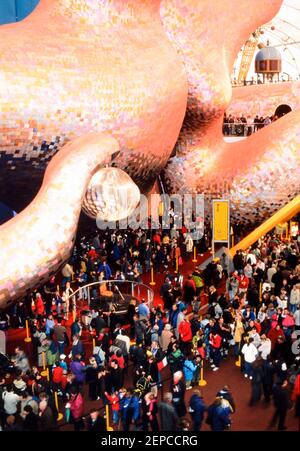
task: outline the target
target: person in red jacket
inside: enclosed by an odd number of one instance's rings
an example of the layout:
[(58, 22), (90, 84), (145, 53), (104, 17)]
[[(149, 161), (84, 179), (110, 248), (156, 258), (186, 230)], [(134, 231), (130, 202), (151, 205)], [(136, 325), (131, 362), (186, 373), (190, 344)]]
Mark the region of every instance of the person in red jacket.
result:
[(122, 352), (119, 350), (118, 350), (110, 357), (109, 362), (109, 366), (113, 360), (117, 361), (119, 366), (122, 370), (125, 368), (125, 361), (123, 355), (122, 357)]
[(271, 340), (272, 346), (272, 350), (273, 350), (275, 345), (277, 342), (278, 337), (283, 336), (284, 336), (284, 334), (283, 330), (279, 324), (278, 324), (274, 327), (272, 327), (268, 333), (267, 337)]
[(295, 381), (292, 394), (291, 399), (295, 404), (295, 416), (298, 418), (299, 422), (299, 427), (300, 425), (300, 374), (298, 374)]
[(35, 309), (35, 314), (38, 316), (42, 317), (45, 313), (45, 308), (43, 300), (40, 293), (38, 293), (36, 294)]
[(70, 392), (71, 396), (69, 402), (65, 406), (70, 408), (71, 418), (71, 420), (74, 426), (74, 430), (76, 431), (80, 431), (80, 429), (83, 429), (84, 425), (82, 417), (84, 413), (84, 401), (83, 397), (79, 391), (78, 391), (77, 387), (73, 386), (72, 388), (71, 386)]
[(116, 425), (118, 424), (119, 420), (120, 402), (119, 395), (118, 391), (114, 391), (110, 396), (108, 392), (105, 392), (105, 395), (111, 405), (113, 416), (112, 421), (113, 419), (113, 424)]
[(160, 233), (156, 232), (153, 236), (153, 240), (154, 244), (162, 245), (161, 244), (161, 237)]
[(54, 367), (52, 373), (52, 381), (54, 385), (55, 383), (55, 389), (58, 390), (58, 389), (63, 390), (65, 389), (67, 382), (67, 378), (65, 374), (64, 373), (64, 369), (60, 366), (58, 365)]
[(192, 343), (192, 334), (191, 325), (189, 321), (185, 318), (180, 322), (180, 323), (178, 327), (178, 331), (183, 353), (186, 354), (190, 352)]
[(248, 289), (249, 283), (249, 278), (242, 273), (241, 275), (237, 277), (237, 279), (239, 283), (239, 293), (246, 293)]
[(218, 334), (216, 332), (212, 332), (210, 335), (210, 341), (209, 339), (210, 349), (210, 357), (212, 362), (211, 366), (214, 372), (215, 371), (219, 370), (219, 367), (221, 359), (221, 353), (222, 337)]

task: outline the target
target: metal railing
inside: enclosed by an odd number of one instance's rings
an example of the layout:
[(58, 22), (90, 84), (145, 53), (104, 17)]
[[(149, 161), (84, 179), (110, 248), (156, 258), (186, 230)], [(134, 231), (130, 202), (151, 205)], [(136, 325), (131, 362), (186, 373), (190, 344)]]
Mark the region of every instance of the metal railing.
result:
[[(117, 302), (120, 306), (122, 303), (122, 297), (129, 295), (138, 300), (145, 299), (147, 304), (150, 309), (153, 305), (154, 295), (154, 291), (147, 285), (136, 281), (124, 280), (108, 280), (104, 280), (91, 283), (80, 287), (69, 296), (69, 300), (75, 310), (76, 310), (76, 300), (83, 299), (87, 301), (90, 307), (91, 300), (95, 299), (101, 299), (101, 295), (100, 290), (101, 285), (106, 284), (108, 290), (112, 292), (114, 287), (118, 287), (117, 288), (116, 292), (120, 294), (121, 302)], [(124, 299), (124, 308), (126, 305), (126, 309), (117, 311), (119, 314), (127, 312), (127, 303)]]

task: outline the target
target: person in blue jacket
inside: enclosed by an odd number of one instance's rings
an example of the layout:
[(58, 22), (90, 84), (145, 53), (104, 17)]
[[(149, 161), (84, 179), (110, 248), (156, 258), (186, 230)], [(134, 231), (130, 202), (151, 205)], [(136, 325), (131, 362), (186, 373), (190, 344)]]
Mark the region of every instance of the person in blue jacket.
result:
[(223, 408), (222, 402), (222, 398), (218, 397), (216, 397), (215, 401), (209, 406), (208, 410), (208, 414), (206, 422), (210, 425), (212, 431), (223, 431), (230, 428), (231, 422), (229, 415), (228, 410)]
[(204, 414), (207, 409), (207, 407), (206, 407), (202, 396), (202, 392), (199, 390), (194, 390), (192, 395), (190, 399), (189, 408), (190, 413), (193, 421), (193, 431), (199, 431), (201, 428), (204, 417)]
[(105, 280), (107, 280), (111, 278), (112, 274), (112, 272), (109, 266), (106, 261), (102, 261), (104, 262), (100, 264), (98, 268), (98, 273), (99, 273), (103, 272)]
[(120, 410), (122, 423), (124, 431), (129, 431), (131, 423), (137, 424), (140, 414), (140, 406), (138, 397), (135, 395), (133, 390), (128, 390), (120, 401)]
[(191, 354), (189, 355), (188, 355), (184, 362), (184, 364), (183, 368), (185, 381), (187, 390), (192, 389), (192, 388), (191, 384), (197, 367), (194, 363), (193, 360), (193, 355)]

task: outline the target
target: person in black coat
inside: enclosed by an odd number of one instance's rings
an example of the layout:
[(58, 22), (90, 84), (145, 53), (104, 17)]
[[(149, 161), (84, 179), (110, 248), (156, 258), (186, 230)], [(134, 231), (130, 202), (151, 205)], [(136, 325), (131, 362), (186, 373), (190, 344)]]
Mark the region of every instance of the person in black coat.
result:
[(100, 432), (107, 431), (105, 419), (101, 416), (99, 410), (95, 409), (91, 409), (89, 416), (87, 420), (87, 430), (93, 432)]
[(275, 412), (271, 421), (270, 427), (275, 426), (278, 419), (278, 430), (286, 430), (285, 421), (287, 412), (292, 406), (290, 396), (287, 388), (288, 384), (287, 380), (284, 381), (280, 380), (273, 385), (273, 399), (275, 408)]
[(249, 404), (251, 406), (255, 405), (256, 403), (260, 401), (262, 394), (262, 384), (263, 376), (262, 359), (257, 359), (257, 360), (253, 362), (252, 366), (253, 372), (253, 378), (251, 382), (251, 398)]
[(130, 338), (134, 338), (135, 330), (135, 324), (134, 317), (136, 313), (136, 302), (135, 300), (131, 300), (129, 306), (128, 305), (127, 316), (128, 322), (130, 325)]
[(264, 396), (265, 402), (268, 403), (271, 401), (272, 388), (273, 384), (273, 379), (274, 369), (270, 356), (268, 356), (266, 360), (263, 361), (262, 368), (262, 385)]
[(95, 329), (97, 337), (100, 334), (101, 330), (107, 327), (104, 319), (103, 312), (99, 312), (97, 317), (96, 315), (96, 317), (92, 319), (91, 323), (91, 327)]
[(186, 415), (186, 407), (185, 402), (184, 400), (186, 387), (182, 379), (183, 379), (183, 375), (182, 371), (176, 371), (173, 376), (173, 380), (171, 384), (171, 390), (173, 397), (173, 406), (175, 407), (178, 417), (180, 418)]
[(234, 269), (238, 271), (243, 269), (244, 267), (244, 260), (243, 255), (241, 251), (237, 251), (233, 258)]
[(191, 415), (193, 422), (193, 431), (199, 431), (201, 428), (204, 417), (204, 414), (207, 409), (203, 400), (202, 394), (200, 390), (194, 390), (194, 391), (190, 399), (190, 404), (189, 404)]
[(99, 369), (95, 358), (91, 357), (89, 360), (89, 365), (86, 366), (86, 375), (85, 380), (86, 382), (89, 386), (89, 396), (90, 400), (95, 401), (97, 400), (99, 393), (98, 386), (99, 378), (98, 380)]
[(27, 404), (24, 408), (24, 413), (25, 417), (23, 423), (23, 429), (26, 431), (37, 431), (38, 429), (38, 417), (33, 412), (32, 406), (28, 405)]
[(176, 431), (178, 428), (179, 421), (176, 410), (173, 405), (172, 402), (172, 394), (168, 392), (166, 393), (165, 393), (163, 398), (163, 402), (162, 402), (158, 404), (158, 408), (160, 419), (161, 431)]
[(109, 370), (109, 379), (111, 387), (111, 388), (110, 392), (117, 391), (121, 389), (123, 384), (123, 372), (121, 368), (119, 366), (117, 361), (116, 360), (112, 360)]

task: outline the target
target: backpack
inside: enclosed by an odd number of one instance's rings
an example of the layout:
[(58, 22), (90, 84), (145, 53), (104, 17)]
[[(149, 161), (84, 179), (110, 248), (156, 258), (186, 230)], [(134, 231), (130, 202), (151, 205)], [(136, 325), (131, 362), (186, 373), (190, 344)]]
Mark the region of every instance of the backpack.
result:
[(121, 350), (123, 356), (127, 356), (128, 354), (126, 344), (124, 340), (121, 340), (116, 338), (114, 342), (114, 346), (115, 346)]

